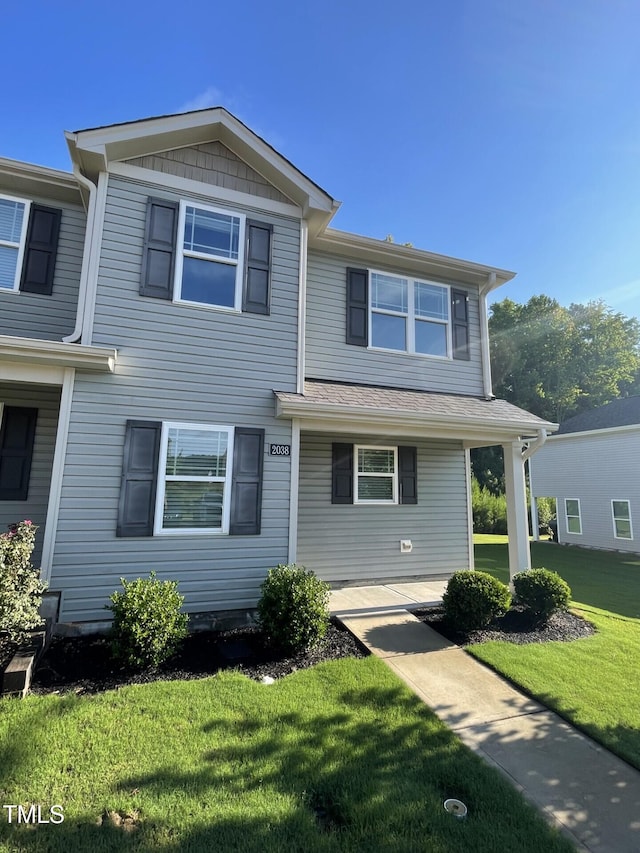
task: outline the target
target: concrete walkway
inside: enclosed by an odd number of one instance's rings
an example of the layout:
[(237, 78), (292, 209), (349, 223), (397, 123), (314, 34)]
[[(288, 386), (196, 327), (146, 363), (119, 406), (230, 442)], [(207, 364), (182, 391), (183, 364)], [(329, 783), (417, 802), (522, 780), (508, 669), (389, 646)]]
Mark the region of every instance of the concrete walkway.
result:
[[(331, 611), (372, 653), (380, 657), (469, 747), (503, 772), (518, 789), (570, 837), (578, 849), (600, 853), (638, 853), (640, 849), (640, 773), (579, 732), (543, 706), (519, 692), (499, 676), (422, 623), (408, 611), (424, 604), (437, 603), (446, 583), (396, 584), (390, 586), (347, 588), (331, 592)], [(474, 803), (467, 803), (472, 817)]]

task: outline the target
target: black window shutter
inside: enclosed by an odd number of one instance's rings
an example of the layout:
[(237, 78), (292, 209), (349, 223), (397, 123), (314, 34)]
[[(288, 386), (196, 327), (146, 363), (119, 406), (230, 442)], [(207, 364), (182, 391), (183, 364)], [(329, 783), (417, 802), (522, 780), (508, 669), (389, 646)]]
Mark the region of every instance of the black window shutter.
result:
[(29, 482), (32, 460), (38, 410), (33, 408), (5, 406), (2, 415), (2, 424), (0, 428), (0, 500), (13, 501), (25, 501), (28, 497)]
[(116, 534), (119, 537), (147, 537), (153, 535), (153, 526), (157, 485), (158, 464), (161, 428), (161, 422), (128, 420), (126, 426), (122, 475)]
[(30, 211), (20, 285), (20, 291), (44, 295), (51, 295), (52, 291), (62, 211), (32, 203)]
[(149, 198), (147, 203), (145, 236), (139, 295), (168, 300), (172, 300), (176, 247), (176, 237), (179, 208), (178, 203), (159, 199)]
[(469, 335), (468, 300), (468, 294), (462, 290), (452, 290), (451, 294), (451, 298), (453, 349), (453, 359), (470, 360)]
[(354, 451), (353, 444), (332, 443), (332, 493), (331, 500), (332, 504), (353, 504), (353, 461)]
[(399, 502), (402, 504), (417, 504), (417, 448), (408, 446), (398, 446)]
[(270, 314), (270, 284), (271, 250), (273, 226), (269, 224), (250, 220), (246, 221), (246, 247), (245, 272), (242, 311), (261, 314)]
[(347, 268), (346, 320), (346, 344), (364, 347), (368, 346), (368, 270)]
[(258, 535), (261, 529), (262, 482), (265, 429), (235, 427), (231, 495), (230, 535)]

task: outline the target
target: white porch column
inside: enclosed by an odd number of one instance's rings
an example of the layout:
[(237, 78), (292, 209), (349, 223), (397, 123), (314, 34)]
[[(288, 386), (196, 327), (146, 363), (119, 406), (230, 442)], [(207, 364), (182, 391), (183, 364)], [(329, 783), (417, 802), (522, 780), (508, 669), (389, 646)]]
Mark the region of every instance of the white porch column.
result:
[(507, 506), (508, 545), (510, 580), (517, 573), (531, 568), (531, 560), (528, 533), (528, 517), (526, 503), (525, 463), (522, 454), (522, 443), (518, 441), (503, 445), (505, 482)]

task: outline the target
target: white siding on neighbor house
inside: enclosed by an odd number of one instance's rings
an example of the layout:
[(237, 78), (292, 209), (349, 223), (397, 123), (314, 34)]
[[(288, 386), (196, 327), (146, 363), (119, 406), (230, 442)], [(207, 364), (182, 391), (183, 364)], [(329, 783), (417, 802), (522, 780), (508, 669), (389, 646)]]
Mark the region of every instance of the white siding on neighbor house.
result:
[[(295, 390), (296, 378), (299, 221), (258, 211), (246, 211), (274, 225), (271, 315), (237, 314), (138, 296), (147, 196), (177, 198), (177, 194), (114, 178), (109, 183), (99, 276), (93, 343), (119, 349), (115, 375), (76, 376), (51, 587), (63, 590), (62, 621), (105, 619), (104, 605), (123, 575), (130, 578), (157, 571), (159, 577), (177, 579), (189, 611), (240, 609), (255, 606), (267, 569), (287, 559), (290, 475), (290, 459), (268, 455), (269, 442), (291, 444), (291, 424), (275, 420), (273, 389)], [(173, 421), (266, 428), (261, 533), (256, 536), (178, 535), (120, 539), (115, 536), (126, 419)]]
[(75, 326), (86, 222), (86, 216), (82, 207), (40, 197), (30, 198), (33, 202), (62, 210), (59, 238), (52, 295), (44, 295), (0, 289), (0, 335), (6, 335), (46, 340), (59, 341), (73, 331)]
[(273, 186), (262, 176), (219, 141), (215, 141), (176, 149), (136, 158), (125, 161), (130, 165), (205, 183), (285, 203), (292, 203), (289, 199)]
[(0, 383), (0, 402), (7, 406), (16, 406), (38, 409), (37, 422), (27, 501), (0, 501), (0, 532), (5, 533), (8, 525), (28, 518), (39, 527), (32, 561), (35, 566), (40, 565), (50, 486), (53, 458), (57, 429), (60, 398), (60, 389), (49, 386), (23, 385), (16, 383)]
[[(450, 281), (445, 283), (466, 291), (469, 296), (469, 321), (471, 357), (470, 361), (436, 358), (404, 353), (382, 352), (346, 344), (346, 271), (348, 267), (363, 267), (362, 263), (351, 263), (341, 258), (310, 251), (308, 264), (306, 330), (306, 353), (305, 376), (311, 378), (470, 395), (484, 395), (480, 340), (479, 304), (477, 291)], [(402, 274), (402, 269), (388, 269), (391, 273)]]
[[(404, 438), (391, 440), (383, 436), (341, 435), (337, 437), (322, 433), (302, 433), (300, 455), (299, 513), (297, 562), (316, 572), (321, 577), (332, 582), (365, 581), (446, 574), (470, 567), (466, 487), (465, 456), (461, 444), (457, 442)], [(408, 445), (417, 447), (418, 475), (418, 505), (368, 505), (332, 504), (332, 441), (371, 445)], [(400, 554), (400, 539), (411, 539), (414, 548), (410, 554)]]
[[(531, 459), (533, 491), (535, 497), (553, 497), (557, 500), (558, 534), (560, 543), (640, 553), (640, 427), (637, 430), (585, 436), (575, 435), (565, 438), (551, 439)], [(630, 505), (633, 539), (621, 539), (614, 536), (611, 500), (628, 500)], [(576, 535), (567, 531), (565, 499), (579, 499), (580, 503), (582, 533)]]

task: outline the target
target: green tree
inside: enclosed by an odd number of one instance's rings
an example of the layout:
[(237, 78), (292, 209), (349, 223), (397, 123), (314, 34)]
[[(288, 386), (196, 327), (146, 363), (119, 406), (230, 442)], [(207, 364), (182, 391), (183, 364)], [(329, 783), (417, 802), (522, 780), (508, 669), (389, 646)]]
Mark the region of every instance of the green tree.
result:
[(491, 340), (491, 356), (495, 395), (549, 420), (558, 422), (581, 412), (604, 404), (631, 391), (640, 371), (640, 324), (637, 319), (615, 312), (602, 301), (595, 301), (563, 307), (556, 300), (544, 295), (532, 297), (526, 304), (519, 304), (507, 299), (493, 305), (489, 324)]

